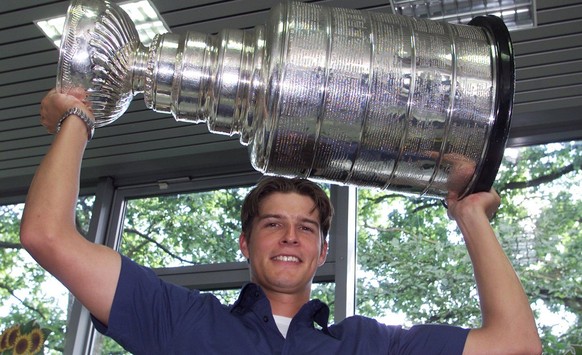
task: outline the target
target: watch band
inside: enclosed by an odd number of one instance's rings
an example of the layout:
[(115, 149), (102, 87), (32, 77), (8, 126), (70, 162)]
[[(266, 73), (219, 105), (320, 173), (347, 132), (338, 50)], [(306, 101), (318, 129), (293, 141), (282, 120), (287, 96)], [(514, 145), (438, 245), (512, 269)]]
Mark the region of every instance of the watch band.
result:
[(56, 134), (60, 131), (62, 124), (66, 118), (72, 115), (79, 117), (85, 124), (87, 129), (88, 137), (88, 142), (92, 139), (94, 132), (95, 126), (95, 122), (88, 117), (80, 108), (76, 107), (67, 110), (60, 119), (57, 124), (56, 129)]

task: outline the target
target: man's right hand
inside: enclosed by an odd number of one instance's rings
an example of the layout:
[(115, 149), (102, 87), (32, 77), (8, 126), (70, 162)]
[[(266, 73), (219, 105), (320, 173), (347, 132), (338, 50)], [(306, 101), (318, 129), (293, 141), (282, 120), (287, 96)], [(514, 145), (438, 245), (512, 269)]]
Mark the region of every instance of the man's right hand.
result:
[(77, 107), (85, 113), (92, 119), (94, 119), (90, 106), (85, 103), (86, 97), (86, 92), (81, 89), (75, 89), (66, 94), (59, 93), (56, 89), (51, 89), (42, 100), (40, 109), (41, 123), (46, 128), (49, 133), (54, 134), (56, 133), (56, 128), (59, 120), (66, 111), (72, 108)]

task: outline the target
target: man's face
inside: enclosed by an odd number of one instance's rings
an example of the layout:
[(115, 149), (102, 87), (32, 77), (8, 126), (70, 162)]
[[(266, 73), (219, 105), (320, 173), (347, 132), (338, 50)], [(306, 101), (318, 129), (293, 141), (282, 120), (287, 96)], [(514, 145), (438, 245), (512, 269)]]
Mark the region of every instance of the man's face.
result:
[(262, 200), (259, 207), (259, 213), (253, 220), (250, 239), (241, 234), (239, 241), (241, 250), (245, 257), (250, 260), (251, 280), (266, 290), (284, 293), (301, 293), (309, 295), (312, 280), (317, 268), (325, 262), (327, 251), (327, 241), (322, 246), (321, 230), (319, 220), (319, 213), (310, 197), (293, 193), (281, 193), (277, 192), (271, 194)]

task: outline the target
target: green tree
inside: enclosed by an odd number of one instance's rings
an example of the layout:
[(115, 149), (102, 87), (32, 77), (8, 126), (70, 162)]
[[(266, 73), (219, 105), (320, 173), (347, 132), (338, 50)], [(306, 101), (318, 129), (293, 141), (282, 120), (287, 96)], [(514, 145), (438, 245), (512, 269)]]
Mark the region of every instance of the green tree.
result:
[[(20, 218), (24, 205), (14, 205), (0, 206), (0, 317), (0, 331), (15, 324), (22, 324), (34, 319), (44, 328), (50, 329), (51, 333), (44, 346), (52, 354), (58, 354), (63, 352), (68, 306), (60, 307), (60, 298), (68, 296), (66, 289), (55, 290), (55, 285), (59, 284), (57, 280), (41, 268), (22, 247), (19, 241), (19, 234)], [(80, 232), (86, 236), (91, 215), (91, 210), (94, 198), (90, 196), (79, 198), (77, 206), (77, 224)], [(72, 298), (68, 297), (68, 303), (72, 302)]]
[[(358, 263), (362, 271), (358, 286), (358, 313), (374, 317), (381, 317), (388, 311), (405, 314), (409, 324), (429, 322), (453, 324), (469, 327), (479, 326), (481, 321), (475, 284), (469, 259), (461, 237), (452, 222), (448, 221), (445, 210), (439, 201), (406, 197), (383, 191), (359, 190)], [(575, 320), (564, 333), (560, 334), (551, 326), (540, 324), (540, 330), (546, 353), (561, 353), (572, 344), (582, 344), (580, 321), (582, 317), (582, 271), (580, 267), (582, 240), (580, 225), (582, 218), (582, 201), (580, 197), (582, 149), (580, 143), (550, 145), (520, 149), (518, 155), (505, 160), (500, 170), (495, 186), (502, 198), (502, 205), (493, 222), (501, 243), (513, 264), (539, 317), (542, 304), (554, 313), (574, 315)]]
[(238, 237), (240, 233), (240, 207), (248, 188), (226, 189), (207, 192), (156, 196), (128, 201), (127, 206), (120, 251), (140, 264), (152, 267), (163, 267), (238, 261), (244, 260), (238, 249)]

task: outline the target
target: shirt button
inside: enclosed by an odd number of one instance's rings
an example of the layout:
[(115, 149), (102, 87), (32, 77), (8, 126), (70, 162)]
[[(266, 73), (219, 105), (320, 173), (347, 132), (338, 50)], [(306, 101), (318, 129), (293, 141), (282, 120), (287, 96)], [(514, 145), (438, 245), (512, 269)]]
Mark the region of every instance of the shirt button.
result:
[(267, 316), (264, 316), (263, 319), (264, 322), (268, 322), (268, 320), (269, 320)]

